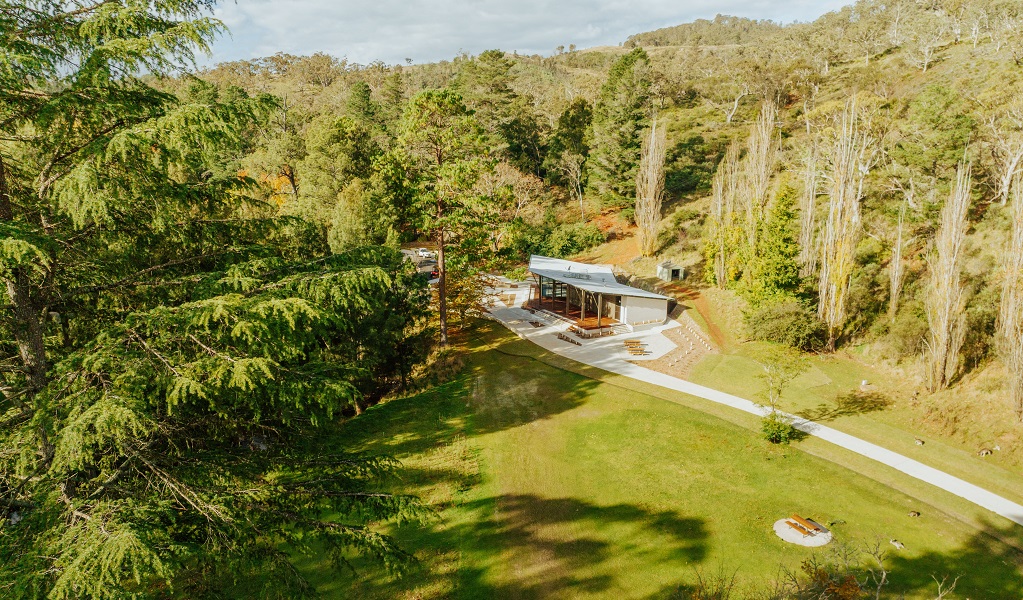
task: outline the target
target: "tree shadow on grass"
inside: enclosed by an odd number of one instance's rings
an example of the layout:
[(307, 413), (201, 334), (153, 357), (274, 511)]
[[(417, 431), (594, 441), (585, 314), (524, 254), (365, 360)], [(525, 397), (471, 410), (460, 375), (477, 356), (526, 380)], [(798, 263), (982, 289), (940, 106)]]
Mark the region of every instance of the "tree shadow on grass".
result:
[(813, 572), (804, 568), (792, 569), (779, 565), (778, 577), (742, 582), (743, 566), (733, 570), (720, 567), (718, 572), (706, 571), (702, 565), (684, 570), (683, 583), (664, 587), (660, 592), (648, 597), (676, 600), (779, 598), (838, 598), (827, 591), (826, 581), (837, 582), (853, 576), (864, 589), (850, 598), (875, 598), (879, 574), (876, 559), (881, 556), (887, 576), (878, 598), (890, 599), (939, 597), (939, 585), (947, 592), (954, 589), (946, 598), (1007, 600), (1023, 598), (1023, 527), (1012, 525), (1000, 528), (986, 521), (979, 531), (958, 548), (947, 552), (929, 552), (913, 556), (911, 548), (893, 550), (885, 539), (879, 539), (876, 544), (853, 541), (812, 551), (814, 562), (804, 562), (803, 566), (814, 565)]
[(891, 406), (892, 402), (886, 395), (877, 392), (856, 390), (840, 395), (835, 399), (833, 404), (820, 404), (814, 408), (801, 411), (795, 414), (805, 419), (816, 422), (826, 422), (833, 421), (841, 417), (865, 414), (884, 410)]
[(465, 430), (466, 422), (471, 419), (474, 435), (504, 430), (551, 417), (581, 405), (600, 382), (550, 366), (532, 357), (486, 351), (474, 356), (463, 373), (454, 380), (413, 396), (397, 399), (377, 405), (342, 427), (341, 433), (347, 447), (361, 447), (368, 452), (399, 457), (404, 455), (451, 442), (452, 438)]
[[(636, 569), (675, 564), (678, 573), (688, 565), (701, 562), (707, 555), (708, 534), (704, 521), (669, 511), (653, 511), (631, 504), (601, 506), (575, 498), (544, 498), (532, 495), (503, 495), (470, 502), (460, 508), (477, 517), (460, 523), (437, 522), (414, 534), (425, 545), (459, 553), (461, 559), (456, 573), (421, 568), (402, 581), (376, 577), (362, 579), (357, 585), (365, 596), (385, 597), (403, 592), (431, 598), (424, 590), (450, 590), (443, 597), (478, 598), (572, 598), (627, 588), (637, 580), (628, 576)], [(652, 592), (670, 581), (650, 582)]]
[(954, 597), (1002, 599), (1023, 598), (1023, 526), (1012, 525), (1000, 527), (985, 520), (981, 529), (962, 546), (951, 552), (929, 552), (916, 556), (904, 556), (901, 552), (892, 554), (888, 561), (892, 571), (890, 589), (894, 592), (907, 594), (934, 593), (936, 589), (936, 582), (947, 578), (948, 583), (959, 577)]

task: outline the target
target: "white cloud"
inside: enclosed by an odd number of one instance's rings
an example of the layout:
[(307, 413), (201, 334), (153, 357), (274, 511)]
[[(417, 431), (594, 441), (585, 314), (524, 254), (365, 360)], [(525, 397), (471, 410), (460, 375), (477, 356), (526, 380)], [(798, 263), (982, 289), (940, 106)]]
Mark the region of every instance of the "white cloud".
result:
[(408, 57), (419, 63), (453, 58), (460, 50), (474, 54), (492, 48), (529, 53), (549, 54), (558, 45), (586, 47), (618, 44), (632, 34), (721, 14), (782, 21), (809, 20), (843, 5), (843, 0), (688, 0), (603, 0), (591, 3), (581, 0), (339, 0), (230, 0), (219, 5), (216, 12), (232, 33), (217, 42), (212, 62), (271, 55), (280, 52), (305, 55), (320, 51), (363, 64), (378, 60), (396, 64)]

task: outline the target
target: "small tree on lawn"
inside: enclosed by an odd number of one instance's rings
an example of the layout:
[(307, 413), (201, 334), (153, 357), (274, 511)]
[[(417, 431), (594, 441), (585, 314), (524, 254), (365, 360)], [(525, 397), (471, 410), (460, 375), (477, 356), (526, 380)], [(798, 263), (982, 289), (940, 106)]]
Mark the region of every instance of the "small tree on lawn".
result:
[(762, 368), (762, 372), (758, 374), (757, 378), (762, 380), (767, 388), (759, 394), (766, 400), (769, 407), (774, 412), (783, 392), (794, 379), (809, 369), (810, 365), (805, 355), (795, 349), (786, 346), (765, 344), (757, 348), (752, 357)]

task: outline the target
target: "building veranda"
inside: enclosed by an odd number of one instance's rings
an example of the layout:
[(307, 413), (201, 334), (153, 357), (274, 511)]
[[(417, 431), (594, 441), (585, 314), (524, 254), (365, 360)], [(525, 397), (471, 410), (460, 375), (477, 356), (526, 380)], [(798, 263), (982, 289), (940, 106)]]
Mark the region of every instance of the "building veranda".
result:
[(612, 332), (619, 328), (631, 329), (640, 325), (664, 323), (668, 316), (672, 299), (649, 291), (618, 283), (611, 268), (603, 265), (594, 265), (534, 255), (530, 257), (529, 272), (533, 280), (525, 307), (536, 310), (545, 310), (573, 322), (575, 326), (592, 335), (601, 335)]

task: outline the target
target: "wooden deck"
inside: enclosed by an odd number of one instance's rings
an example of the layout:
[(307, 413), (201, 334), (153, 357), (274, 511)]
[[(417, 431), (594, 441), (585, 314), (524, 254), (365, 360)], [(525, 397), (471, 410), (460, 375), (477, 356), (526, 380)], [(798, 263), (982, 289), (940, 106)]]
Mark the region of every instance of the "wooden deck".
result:
[(594, 330), (612, 327), (620, 324), (620, 322), (606, 316), (602, 316), (599, 327), (597, 323), (597, 317), (588, 313), (585, 319), (581, 319), (581, 311), (579, 307), (573, 306), (566, 312), (563, 298), (553, 302), (549, 299), (546, 299), (542, 302), (536, 298), (525, 303), (524, 307), (538, 310), (541, 309), (566, 317), (574, 322), (577, 327), (584, 330)]

